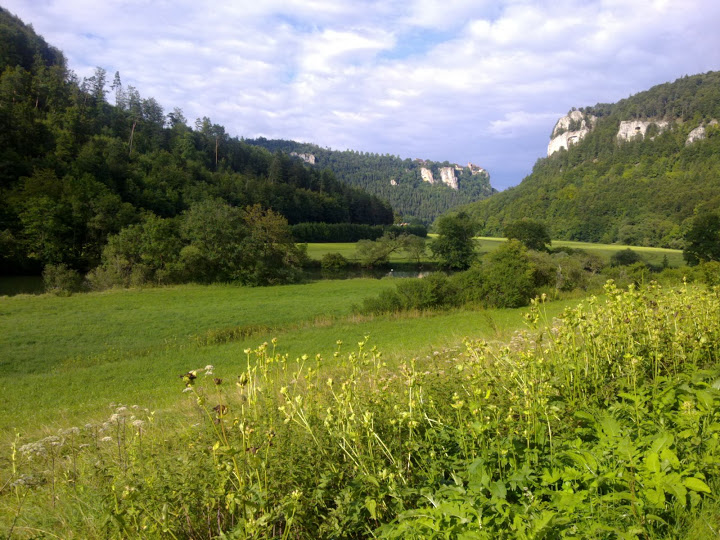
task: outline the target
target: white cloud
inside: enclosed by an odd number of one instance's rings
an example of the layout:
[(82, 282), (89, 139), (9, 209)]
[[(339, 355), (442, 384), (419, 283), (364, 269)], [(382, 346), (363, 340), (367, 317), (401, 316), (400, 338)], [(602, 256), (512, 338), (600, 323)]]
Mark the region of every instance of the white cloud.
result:
[(236, 135), (296, 138), (326, 146), (459, 162), (473, 161), (489, 169), (496, 187), (517, 183), (544, 151), (556, 116), (575, 106), (614, 101), (664, 81), (720, 67), (720, 34), (714, 29), (720, 17), (720, 4), (714, 0), (589, 0), (411, 0), (407, 1), (267, 0), (241, 3), (188, 0), (5, 0), (4, 5), (65, 52), (72, 69), (87, 77), (96, 65), (121, 74), (124, 84), (136, 86), (143, 96), (153, 96), (168, 110), (179, 105), (189, 119), (207, 115)]

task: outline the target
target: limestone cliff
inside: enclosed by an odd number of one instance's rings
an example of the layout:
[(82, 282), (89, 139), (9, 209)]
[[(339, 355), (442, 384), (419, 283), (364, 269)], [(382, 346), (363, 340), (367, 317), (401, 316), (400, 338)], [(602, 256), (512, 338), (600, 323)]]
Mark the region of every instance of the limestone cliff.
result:
[(435, 181), (433, 177), (432, 171), (428, 168), (422, 167), (420, 170), (422, 180), (431, 184), (435, 184)]
[(637, 137), (644, 138), (650, 126), (655, 125), (657, 128), (657, 134), (667, 129), (670, 124), (668, 121), (653, 119), (643, 121), (639, 120), (621, 121), (619, 127), (617, 135), (617, 139), (620, 140), (630, 141)]
[(453, 189), (458, 191), (458, 181), (455, 175), (455, 171), (454, 167), (441, 167), (440, 170), (441, 181)]
[(298, 157), (307, 163), (315, 165), (316, 160), (314, 155), (310, 153), (303, 153), (291, 152), (290, 155), (293, 156)]
[(568, 149), (570, 145), (576, 144), (586, 136), (591, 130), (596, 120), (596, 116), (588, 115), (587, 117), (580, 112), (576, 110), (559, 119), (554, 128), (551, 136), (551, 140), (548, 146), (547, 155), (549, 156), (563, 148)]
[(706, 124), (702, 124), (690, 132), (685, 142), (686, 146), (692, 144), (692, 143), (706, 138), (706, 126), (718, 126), (718, 121), (714, 119)]

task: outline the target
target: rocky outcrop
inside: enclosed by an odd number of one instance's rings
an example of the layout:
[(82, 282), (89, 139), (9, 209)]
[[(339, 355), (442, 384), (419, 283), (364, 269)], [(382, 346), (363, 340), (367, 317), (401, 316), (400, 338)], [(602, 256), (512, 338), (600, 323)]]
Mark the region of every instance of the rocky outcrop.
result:
[(455, 190), (458, 190), (458, 181), (455, 175), (455, 171), (454, 167), (443, 167), (439, 169), (440, 173), (440, 177), (442, 182), (450, 187)]
[(718, 121), (714, 119), (706, 124), (702, 124), (690, 132), (685, 142), (686, 146), (692, 144), (692, 143), (706, 138), (706, 126), (714, 126), (718, 125)]
[(431, 184), (435, 183), (432, 172), (430, 169), (423, 167), (420, 170), (422, 180)]
[(307, 153), (302, 153), (302, 154), (295, 152), (291, 152), (291, 156), (299, 157), (301, 159), (305, 162), (311, 164), (315, 165), (315, 157), (313, 154)]
[(547, 155), (549, 156), (562, 149), (568, 149), (571, 145), (576, 144), (586, 136), (591, 130), (597, 118), (591, 115), (586, 116), (579, 111), (572, 111), (566, 116), (559, 119), (554, 128), (551, 136), (551, 140), (548, 146)]
[(625, 121), (621, 121), (619, 127), (617, 135), (617, 139), (620, 140), (630, 141), (636, 138), (644, 138), (649, 128), (653, 125), (657, 127), (657, 133), (660, 133), (668, 128), (670, 124), (668, 121), (652, 119), (644, 121), (637, 120)]
[(472, 175), (483, 174), (485, 174), (487, 171), (481, 167), (478, 166), (470, 162), (468, 162), (467, 167), (469, 168)]

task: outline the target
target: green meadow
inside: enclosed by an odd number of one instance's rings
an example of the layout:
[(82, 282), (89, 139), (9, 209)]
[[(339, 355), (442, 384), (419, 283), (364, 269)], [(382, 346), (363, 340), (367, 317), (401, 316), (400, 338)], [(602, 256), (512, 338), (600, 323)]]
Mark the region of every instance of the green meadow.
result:
[[(352, 350), (366, 336), (389, 360), (426, 355), (461, 343), (463, 337), (501, 339), (522, 326), (523, 310), (465, 310), (370, 317), (352, 315), (352, 307), (363, 299), (397, 283), (397, 279), (348, 279), (264, 288), (252, 288), (229, 285), (191, 285), (78, 294), (69, 297), (20, 295), (0, 299), (0, 374), (4, 390), (0, 430), (11, 434), (13, 429), (32, 432), (56, 426), (83, 422), (88, 418), (104, 414), (111, 403), (135, 404), (151, 408), (169, 408), (179, 399), (180, 375), (190, 369), (212, 364), (223, 377), (233, 377), (246, 363), (245, 350), (277, 337), (278, 350), (293, 357), (319, 354), (330, 364), (341, 340), (340, 351)], [(551, 312), (559, 312), (567, 303), (549, 304)]]

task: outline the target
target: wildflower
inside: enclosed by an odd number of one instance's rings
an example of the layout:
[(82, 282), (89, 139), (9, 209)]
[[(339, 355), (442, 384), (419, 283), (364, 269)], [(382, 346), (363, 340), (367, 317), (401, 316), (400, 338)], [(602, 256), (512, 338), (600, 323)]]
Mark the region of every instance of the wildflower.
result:
[(102, 442), (111, 442), (113, 441), (112, 437), (106, 436), (102, 438), (99, 440)]

